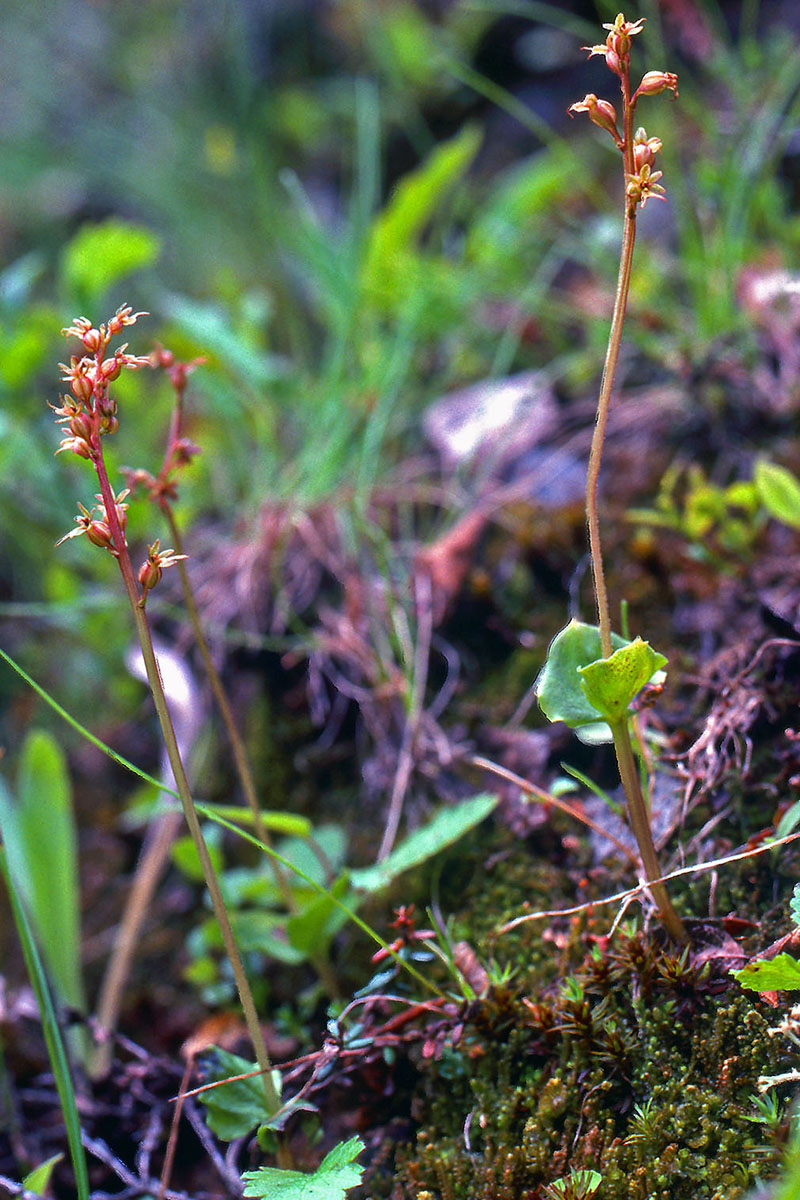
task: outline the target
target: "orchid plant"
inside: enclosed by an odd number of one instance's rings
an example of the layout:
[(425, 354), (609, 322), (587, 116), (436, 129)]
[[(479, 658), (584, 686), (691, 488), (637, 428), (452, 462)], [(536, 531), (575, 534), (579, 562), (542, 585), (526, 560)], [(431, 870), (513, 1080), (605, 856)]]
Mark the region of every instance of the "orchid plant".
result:
[(612, 738), (627, 805), (628, 819), (638, 845), (645, 879), (663, 922), (673, 939), (687, 942), (686, 929), (674, 909), (663, 881), (631, 735), (631, 703), (640, 691), (661, 673), (668, 660), (640, 638), (630, 641), (613, 634), (602, 553), (598, 505), (598, 484), (610, 405), (628, 299), (638, 211), (651, 198), (665, 199), (665, 190), (659, 181), (663, 173), (653, 167), (662, 142), (634, 124), (639, 99), (668, 91), (677, 96), (677, 75), (663, 71), (648, 71), (632, 91), (630, 65), (633, 38), (641, 32), (645, 19), (629, 22), (620, 12), (613, 23), (602, 26), (608, 31), (605, 43), (586, 47), (590, 56), (601, 55), (618, 82), (621, 95), (621, 129), (614, 104), (591, 93), (569, 108), (570, 115), (586, 112), (591, 121), (611, 136), (622, 157), (624, 181), (623, 206), (624, 217), (618, 281), (587, 472), (586, 509), (592, 575), (598, 623), (593, 625), (572, 621), (553, 640), (536, 688), (541, 709), (550, 720), (562, 720), (574, 728), (605, 722)]

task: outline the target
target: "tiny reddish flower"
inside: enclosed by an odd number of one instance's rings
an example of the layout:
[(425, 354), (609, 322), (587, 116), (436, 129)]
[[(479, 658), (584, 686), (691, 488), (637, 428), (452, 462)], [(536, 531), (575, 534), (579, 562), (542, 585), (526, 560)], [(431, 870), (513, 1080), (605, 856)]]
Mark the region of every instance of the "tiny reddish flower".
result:
[(660, 171), (653, 172), (649, 164), (645, 163), (636, 174), (626, 176), (627, 181), (626, 194), (629, 200), (644, 207), (647, 200), (652, 197), (665, 199), (666, 194), (665, 189), (657, 182), (664, 174)]
[[(56, 542), (57, 547), (67, 540), (85, 535), (91, 543), (110, 552), (116, 558), (118, 553), (114, 545), (110, 526), (102, 499), (102, 495), (95, 496), (101, 503), (88, 510), (79, 502), (79, 515), (75, 517), (76, 527)], [(128, 506), (123, 502), (128, 493), (126, 489), (115, 497), (116, 513), (123, 531), (127, 521), (126, 511)]]
[(187, 558), (185, 554), (175, 554), (173, 549), (161, 551), (160, 546), (160, 540), (156, 539), (154, 543), (148, 547), (147, 559), (140, 566), (137, 577), (142, 589), (142, 594), (139, 601), (139, 606), (144, 608), (148, 592), (158, 584), (162, 576), (163, 570)]
[(587, 112), (591, 121), (611, 134), (618, 146), (621, 146), (621, 138), (617, 126), (616, 110), (608, 100), (600, 99), (593, 93), (589, 93), (584, 97), (583, 101), (574, 103), (567, 111), (571, 116), (578, 112)]
[(628, 22), (622, 13), (618, 13), (613, 24), (603, 24), (603, 28), (609, 30), (606, 42), (609, 49), (613, 50), (622, 58), (630, 52), (631, 38), (641, 32), (646, 19), (642, 18), (634, 22)]

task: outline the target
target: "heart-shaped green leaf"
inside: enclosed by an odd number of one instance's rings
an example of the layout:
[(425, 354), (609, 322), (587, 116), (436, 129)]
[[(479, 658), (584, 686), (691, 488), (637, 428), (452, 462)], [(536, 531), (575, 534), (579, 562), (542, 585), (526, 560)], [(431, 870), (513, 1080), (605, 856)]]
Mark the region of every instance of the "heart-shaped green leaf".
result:
[(582, 687), (590, 705), (612, 725), (623, 719), (632, 700), (657, 671), (661, 670), (667, 663), (665, 656), (654, 650), (649, 643), (637, 637), (634, 641), (617, 649), (609, 658), (602, 658), (578, 668)]
[[(556, 637), (550, 645), (544, 667), (537, 682), (536, 691), (540, 707), (550, 721), (562, 721), (574, 728), (598, 722), (599, 710), (593, 707), (581, 685), (579, 670), (601, 658), (602, 650), (599, 628), (573, 620)], [(624, 639), (614, 634), (611, 642), (616, 650), (629, 644)]]

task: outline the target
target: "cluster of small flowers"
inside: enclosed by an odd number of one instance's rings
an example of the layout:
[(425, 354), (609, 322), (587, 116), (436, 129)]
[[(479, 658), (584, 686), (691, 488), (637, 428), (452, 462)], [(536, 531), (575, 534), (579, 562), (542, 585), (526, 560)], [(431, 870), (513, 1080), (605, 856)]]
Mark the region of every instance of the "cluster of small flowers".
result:
[[(91, 461), (100, 476), (103, 487), (104, 473), (101, 438), (118, 430), (117, 402), (109, 393), (109, 385), (119, 377), (123, 369), (169, 365), (160, 360), (169, 352), (157, 351), (155, 356), (137, 356), (127, 353), (127, 342), (108, 354), (110, 340), (145, 313), (134, 313), (129, 306), (122, 306), (107, 323), (95, 328), (87, 318), (81, 316), (61, 332), (66, 336), (79, 338), (86, 352), (83, 356), (72, 355), (69, 364), (59, 364), (63, 379), (69, 384), (71, 394), (62, 396), (60, 406), (50, 405), (58, 416), (58, 423), (67, 427), (57, 453), (67, 450)], [(117, 559), (126, 551), (125, 534), (130, 487), (114, 495), (107, 507), (102, 492), (95, 495), (97, 503), (89, 509), (79, 503), (76, 527), (59, 540), (57, 546), (70, 539), (85, 535), (92, 544), (106, 550)], [(160, 580), (164, 569), (185, 558), (170, 549), (162, 551), (157, 539), (148, 549), (147, 557), (138, 570), (138, 581), (142, 590), (138, 606), (144, 607), (148, 593)], [(171, 467), (187, 463), (198, 450), (187, 439), (178, 439), (172, 446)], [(177, 364), (182, 370), (174, 386), (185, 387), (187, 369), (194, 364)]]
[[(627, 22), (620, 12), (614, 22), (603, 26), (609, 32), (604, 44), (583, 47), (591, 56), (602, 55), (607, 65), (619, 78), (626, 115), (631, 118), (639, 96), (655, 95), (669, 89), (677, 98), (677, 76), (667, 71), (647, 71), (631, 98), (629, 81), (631, 38), (642, 31), (644, 18), (634, 22)], [(650, 197), (665, 198), (665, 190), (658, 182), (663, 172), (653, 170), (654, 156), (663, 146), (659, 138), (648, 137), (644, 128), (639, 128), (633, 138), (632, 157), (633, 170), (626, 173), (626, 195), (633, 208), (640, 204), (644, 207)], [(586, 112), (593, 123), (606, 130), (613, 138), (617, 146), (625, 155), (628, 150), (625, 137), (619, 133), (616, 109), (611, 102), (588, 93), (583, 100), (570, 106), (568, 113)]]
[(127, 343), (121, 346), (107, 359), (108, 343), (125, 327), (134, 324), (143, 313), (133, 313), (130, 307), (123, 305), (107, 323), (94, 328), (86, 317), (78, 317), (72, 325), (62, 330), (63, 336), (79, 338), (87, 353), (82, 356), (72, 355), (69, 364), (59, 364), (63, 380), (68, 383), (72, 394), (61, 397), (61, 407), (51, 406), (58, 415), (60, 424), (66, 425), (68, 431), (63, 438), (57, 453), (68, 450), (88, 460), (98, 453), (102, 435), (116, 432), (118, 425), (116, 401), (109, 395), (109, 384), (119, 378), (122, 369), (137, 369), (150, 363), (149, 358), (127, 354)]

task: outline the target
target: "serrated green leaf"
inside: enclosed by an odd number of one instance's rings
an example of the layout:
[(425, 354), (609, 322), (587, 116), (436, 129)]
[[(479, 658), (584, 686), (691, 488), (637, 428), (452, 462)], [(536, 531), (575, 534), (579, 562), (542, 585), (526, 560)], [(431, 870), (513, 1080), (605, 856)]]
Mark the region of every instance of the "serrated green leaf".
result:
[(665, 656), (653, 650), (649, 643), (638, 637), (633, 642), (618, 649), (607, 659), (601, 658), (578, 669), (583, 690), (591, 706), (612, 725), (625, 718), (629, 706), (633, 699), (658, 670), (663, 669), (667, 662)]
[(368, 868), (352, 871), (350, 876), (353, 886), (359, 890), (370, 892), (377, 891), (389, 884), (402, 873), (426, 861), (460, 838), (492, 812), (499, 800), (496, 796), (480, 795), (439, 811), (427, 825), (411, 834), (382, 862)]
[[(258, 1074), (241, 1079), (230, 1079), (231, 1076), (243, 1075), (258, 1070), (258, 1065), (214, 1046), (208, 1057), (212, 1056), (209, 1082), (220, 1080), (230, 1080), (216, 1087), (200, 1093), (198, 1099), (206, 1106), (208, 1127), (222, 1140), (230, 1141), (248, 1134), (261, 1125), (269, 1121), (272, 1114), (267, 1107), (262, 1076)], [(274, 1070), (273, 1077), (279, 1093), (281, 1086), (280, 1073)]]
[(761, 992), (784, 990), (800, 990), (800, 962), (788, 954), (782, 953), (769, 960), (757, 960), (737, 971), (732, 972), (735, 979), (746, 989)]
[(244, 1196), (258, 1200), (341, 1200), (348, 1191), (360, 1183), (364, 1168), (353, 1161), (364, 1150), (364, 1143), (357, 1136), (335, 1146), (324, 1159), (316, 1171), (308, 1174), (296, 1171), (265, 1168), (243, 1173)]
[(754, 481), (762, 502), (772, 516), (795, 528), (800, 528), (800, 481), (787, 469), (761, 459), (755, 466)]
[(84, 224), (64, 251), (61, 265), (64, 282), (82, 304), (93, 307), (111, 286), (125, 276), (154, 262), (160, 251), (160, 239), (145, 227), (114, 219), (97, 224)]
[[(574, 728), (597, 723), (599, 714), (589, 701), (581, 683), (579, 669), (601, 658), (602, 646), (598, 627), (573, 620), (555, 637), (549, 648), (544, 667), (536, 683), (536, 693), (542, 712), (552, 721), (561, 721)], [(612, 633), (612, 646), (616, 650), (629, 644), (625, 639)]]

